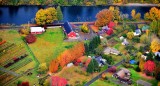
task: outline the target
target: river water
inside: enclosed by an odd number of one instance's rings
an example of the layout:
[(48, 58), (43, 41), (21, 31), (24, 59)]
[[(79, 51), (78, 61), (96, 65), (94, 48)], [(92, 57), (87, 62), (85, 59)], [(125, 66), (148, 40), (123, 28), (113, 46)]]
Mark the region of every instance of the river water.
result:
[[(40, 9), (42, 8), (46, 8), (48, 6), (0, 6), (0, 24), (5, 24), (7, 23), (19, 25), (26, 23), (35, 23), (35, 20), (34, 20), (36, 12)], [(62, 21), (61, 22), (69, 21), (70, 22), (76, 22), (93, 21), (97, 19), (95, 17), (98, 12), (103, 9), (108, 8), (110, 7), (108, 6), (62, 6), (61, 9), (62, 9), (63, 17), (64, 17)], [(148, 6), (119, 6), (119, 8), (121, 12), (126, 14), (126, 13), (130, 15), (132, 9), (136, 9), (136, 13), (137, 12), (141, 13), (143, 19), (143, 17), (144, 13), (148, 12), (150, 10), (151, 6), (147, 7)], [(131, 18), (131, 16), (128, 17)]]

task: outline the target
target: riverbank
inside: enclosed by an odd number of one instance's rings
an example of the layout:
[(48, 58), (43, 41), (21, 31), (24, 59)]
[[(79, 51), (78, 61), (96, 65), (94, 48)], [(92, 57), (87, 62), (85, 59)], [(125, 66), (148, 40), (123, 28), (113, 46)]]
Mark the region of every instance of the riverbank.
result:
[(152, 6), (159, 7), (160, 7), (160, 4), (150, 4), (144, 3), (146, 4), (136, 3), (130, 3), (126, 4), (113, 4), (113, 6), (148, 6), (146, 7), (150, 6), (154, 7)]

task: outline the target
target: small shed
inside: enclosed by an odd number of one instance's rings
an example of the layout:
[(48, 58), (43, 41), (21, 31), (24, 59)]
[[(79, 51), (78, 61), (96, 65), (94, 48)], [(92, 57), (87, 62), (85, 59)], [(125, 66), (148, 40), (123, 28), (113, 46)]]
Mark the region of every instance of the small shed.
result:
[(99, 65), (100, 66), (102, 66), (106, 64), (106, 60), (104, 58), (103, 60), (101, 56), (97, 56), (99, 57), (95, 57), (95, 59)]
[(136, 29), (134, 33), (134, 36), (138, 36), (141, 35), (141, 30), (140, 29)]
[(73, 30), (69, 22), (65, 22), (64, 25), (64, 30), (68, 37), (69, 38), (75, 38), (76, 36), (76, 34)]
[(30, 27), (30, 30), (31, 34), (41, 34), (46, 31), (45, 30), (43, 27)]
[(124, 39), (122, 43), (122, 45), (128, 45), (130, 43), (126, 40), (128, 39)]

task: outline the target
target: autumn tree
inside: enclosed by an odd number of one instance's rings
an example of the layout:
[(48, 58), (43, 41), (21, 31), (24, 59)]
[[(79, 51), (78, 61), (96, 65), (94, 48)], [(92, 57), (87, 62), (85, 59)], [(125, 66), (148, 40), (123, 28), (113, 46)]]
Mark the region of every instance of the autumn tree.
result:
[(135, 20), (140, 20), (141, 16), (141, 14), (139, 13), (136, 14), (136, 10), (134, 8), (131, 12), (132, 19)]
[(57, 12), (55, 8), (51, 7), (50, 8), (44, 9), (40, 9), (36, 14), (36, 15), (35, 19), (37, 24), (40, 25), (45, 25), (51, 23), (56, 20), (57, 20)]
[(88, 24), (86, 23), (84, 23), (81, 28), (81, 31), (85, 33), (88, 33), (89, 31)]
[(153, 21), (154, 20), (159, 20), (160, 18), (160, 9), (156, 8), (157, 7), (152, 7), (149, 12), (148, 12), (144, 15), (144, 19)]
[(142, 36), (141, 34), (140, 41), (141, 43), (145, 43), (143, 44), (149, 43), (149, 36), (148, 38), (147, 34), (143, 34)]
[(57, 10), (57, 18), (59, 21), (63, 20), (63, 16), (60, 6), (58, 6), (56, 10)]
[(140, 58), (139, 65), (139, 67), (142, 73), (144, 71), (144, 67), (145, 61), (143, 58)]
[(152, 32), (153, 32), (158, 36), (160, 37), (160, 20), (155, 20), (157, 21), (153, 20), (150, 24), (150, 28)]
[(28, 44), (34, 43), (36, 41), (36, 37), (32, 34), (30, 34), (26, 36), (25, 39)]
[(128, 39), (132, 39), (134, 36), (133, 32), (129, 32), (128, 31), (127, 36)]
[(67, 80), (64, 78), (63, 78), (56, 76), (52, 76), (51, 79), (51, 84), (49, 85), (54, 86), (66, 86), (67, 84)]
[(95, 25), (98, 26), (103, 26), (108, 25), (111, 20), (112, 22), (113, 16), (113, 12), (107, 9), (104, 9), (102, 10), (98, 13), (96, 15), (97, 20), (95, 21)]
[(119, 21), (120, 19), (120, 14), (119, 7), (115, 7), (111, 6), (110, 5), (109, 10), (113, 12), (113, 20)]
[(151, 73), (155, 70), (155, 66), (156, 67), (154, 62), (150, 60), (146, 61), (148, 62), (145, 62), (144, 66), (144, 70), (150, 73)]
[(41, 63), (38, 68), (38, 72), (43, 73), (45, 73), (48, 69), (46, 63)]
[(49, 72), (54, 73), (52, 72), (56, 72), (58, 69), (59, 63), (57, 59), (55, 59), (51, 61), (49, 67)]
[(153, 52), (158, 52), (156, 51), (160, 50), (160, 40), (155, 38), (154, 40), (153, 38), (153, 42), (152, 40), (150, 48), (152, 51)]

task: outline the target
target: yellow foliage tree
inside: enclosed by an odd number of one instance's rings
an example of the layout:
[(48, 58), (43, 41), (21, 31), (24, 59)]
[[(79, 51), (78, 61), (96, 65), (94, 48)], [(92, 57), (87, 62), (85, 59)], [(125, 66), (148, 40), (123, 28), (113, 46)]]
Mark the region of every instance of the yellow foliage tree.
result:
[(146, 13), (144, 17), (144, 19), (149, 20), (153, 20), (151, 21), (156, 20), (160, 20), (160, 9), (156, 8), (157, 7), (152, 7), (149, 12)]
[(150, 50), (151, 48), (152, 52), (158, 52), (156, 51), (160, 50), (160, 40), (158, 39), (154, 39), (151, 43)]
[(82, 32), (87, 33), (89, 32), (88, 24), (86, 23), (84, 23), (81, 28)]
[(139, 67), (142, 73), (144, 71), (144, 67), (145, 61), (143, 58), (140, 58)]
[(129, 32), (128, 31), (127, 36), (128, 39), (132, 39), (134, 36), (133, 32)]
[(99, 13), (98, 12), (96, 16), (97, 20), (95, 21), (95, 25), (98, 26), (104, 26), (108, 24), (113, 18), (113, 12), (107, 9), (105, 9), (101, 10)]
[(57, 20), (57, 12), (55, 8), (51, 7), (50, 8), (44, 9), (40, 9), (36, 14), (36, 15), (35, 19), (37, 24), (39, 25), (43, 25), (51, 23), (56, 20)]

